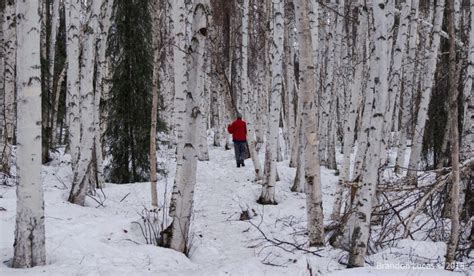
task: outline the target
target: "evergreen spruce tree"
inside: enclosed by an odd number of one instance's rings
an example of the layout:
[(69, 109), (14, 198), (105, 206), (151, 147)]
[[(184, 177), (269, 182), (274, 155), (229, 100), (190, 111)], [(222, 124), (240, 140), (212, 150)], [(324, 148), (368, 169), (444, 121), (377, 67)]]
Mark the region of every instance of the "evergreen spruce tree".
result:
[(127, 183), (145, 181), (149, 180), (149, 162), (148, 157), (150, 141), (151, 101), (153, 65), (152, 44), (152, 31), (151, 18), (149, 10), (149, 0), (115, 0), (113, 8), (113, 24), (110, 31), (109, 38), (108, 53), (111, 57), (112, 73), (112, 84), (110, 94), (106, 104), (108, 115), (108, 127), (106, 131), (106, 137), (108, 145), (108, 152), (112, 158), (110, 164), (106, 169), (108, 180), (115, 183)]

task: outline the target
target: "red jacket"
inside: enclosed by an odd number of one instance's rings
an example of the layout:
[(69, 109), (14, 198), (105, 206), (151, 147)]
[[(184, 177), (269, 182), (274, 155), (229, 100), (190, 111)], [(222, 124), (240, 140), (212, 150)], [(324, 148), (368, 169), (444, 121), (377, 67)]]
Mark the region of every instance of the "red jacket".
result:
[(246, 122), (239, 118), (233, 122), (228, 126), (228, 132), (232, 134), (233, 138), (233, 141), (244, 142), (246, 141), (247, 130), (246, 126)]

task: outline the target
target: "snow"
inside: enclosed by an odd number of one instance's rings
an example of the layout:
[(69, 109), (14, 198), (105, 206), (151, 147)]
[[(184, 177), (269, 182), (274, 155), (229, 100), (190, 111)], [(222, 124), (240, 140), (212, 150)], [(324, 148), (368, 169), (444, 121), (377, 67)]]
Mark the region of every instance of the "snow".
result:
[[(140, 215), (145, 207), (150, 208), (149, 183), (141, 183), (118, 185), (108, 183), (103, 190), (105, 198), (99, 190), (103, 206), (89, 197), (84, 208), (67, 202), (71, 179), (70, 157), (61, 150), (53, 155), (54, 159), (48, 166), (43, 166), (43, 178), (45, 194), (47, 265), (23, 270), (9, 268), (13, 252), (16, 198), (15, 187), (0, 186), (0, 206), (7, 210), (0, 212), (0, 275), (233, 275), (309, 275), (308, 268), (316, 275), (451, 275), (442, 269), (415, 268), (429, 260), (439, 260), (439, 265), (444, 259), (445, 243), (400, 240), (394, 246), (367, 257), (368, 264), (365, 268), (347, 269), (339, 261), (345, 262), (348, 253), (330, 246), (323, 248), (308, 248), (322, 257), (298, 251), (289, 252), (274, 246), (264, 239), (256, 226), (270, 239), (277, 239), (295, 243), (304, 243), (306, 220), (304, 195), (289, 191), (296, 170), (288, 167), (288, 160), (278, 163), (279, 182), (276, 187), (276, 197), (278, 205), (263, 206), (256, 203), (261, 191), (261, 185), (255, 182), (251, 159), (246, 160), (246, 167), (236, 169), (232, 150), (210, 147), (210, 161), (199, 162), (194, 205), (194, 215), (191, 227), (193, 235), (189, 257), (169, 249), (145, 244), (140, 228), (135, 222), (140, 220)], [(322, 168), (323, 205), (325, 218), (330, 218), (332, 197), (338, 178), (333, 171)], [(161, 160), (170, 173), (165, 181), (162, 177), (158, 184), (158, 193), (161, 207), (164, 201), (164, 191), (171, 192), (175, 164), (160, 152)], [(239, 221), (242, 210), (248, 210), (252, 217), (250, 221)], [(396, 264), (412, 266), (402, 269)], [(290, 251), (295, 248), (284, 247)], [(385, 268), (391, 263), (392, 268)]]

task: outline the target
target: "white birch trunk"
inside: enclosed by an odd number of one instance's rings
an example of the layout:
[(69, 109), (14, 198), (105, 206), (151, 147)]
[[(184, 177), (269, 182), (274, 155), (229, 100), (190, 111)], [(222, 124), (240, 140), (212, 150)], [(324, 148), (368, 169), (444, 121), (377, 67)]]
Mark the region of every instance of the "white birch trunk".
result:
[(403, 100), (401, 104), (401, 108), (400, 112), (402, 112), (399, 138), (400, 137), (397, 153), (395, 172), (400, 173), (402, 168), (405, 167), (405, 163), (409, 123), (411, 119), (411, 102), (412, 96), (416, 90), (415, 89), (415, 62), (417, 50), (418, 30), (418, 21), (417, 21), (419, 10), (419, 0), (412, 0), (412, 3), (410, 15), (410, 30), (408, 42), (408, 52), (406, 62), (407, 63), (406, 68), (403, 73), (404, 81), (404, 88), (402, 96)]
[(307, 188), (305, 177), (305, 162), (304, 145), (305, 147), (304, 138), (304, 133), (301, 127), (301, 112), (296, 116), (299, 118), (299, 122), (297, 124), (298, 128), (297, 133), (297, 159), (296, 163), (297, 165), (295, 178), (292, 186), (291, 191), (295, 192), (302, 193), (306, 192)]
[(67, 31), (66, 50), (68, 63), (67, 76), (67, 93), (66, 97), (67, 123), (69, 130), (69, 148), (71, 156), (71, 164), (76, 164), (79, 150), (80, 132), (79, 106), (80, 100), (80, 76), (79, 53), (80, 48), (79, 33), (81, 26), (80, 20), (81, 2), (80, 0), (68, 0), (66, 6), (66, 25)]
[(202, 79), (199, 72), (201, 70), (204, 58), (204, 52), (207, 35), (207, 23), (206, 12), (208, 8), (207, 0), (203, 0), (195, 4), (193, 11), (194, 16), (192, 26), (193, 36), (191, 40), (190, 51), (190, 55), (188, 59), (188, 64), (190, 69), (188, 87), (189, 93), (186, 97), (186, 126), (183, 138), (184, 148), (180, 151), (183, 157), (177, 159), (181, 161), (176, 170), (175, 188), (173, 192), (174, 202), (172, 217), (173, 221), (170, 226), (171, 236), (168, 242), (171, 248), (180, 252), (186, 253), (189, 245), (189, 228), (191, 221), (193, 202), (193, 197), (196, 180), (196, 173), (198, 157), (196, 135), (198, 124), (198, 117), (201, 113), (199, 101), (197, 101), (200, 91), (203, 87)]
[(422, 87), (420, 103), (413, 138), (409, 166), (408, 177), (416, 181), (418, 166), (420, 160), (424, 134), (428, 111), (428, 106), (431, 99), (431, 94), (433, 86), (439, 48), (440, 42), (440, 34), (442, 26), (444, 9), (444, 0), (438, 0), (436, 6), (434, 18), (433, 35), (431, 45), (428, 50), (428, 59), (426, 66), (425, 74), (422, 78)]
[[(60, 0), (52, 0), (53, 6), (51, 17), (51, 29), (49, 51), (49, 81), (51, 90), (51, 94), (53, 98), (53, 107), (57, 106), (56, 105), (56, 99), (59, 99), (59, 95), (60, 87), (54, 86), (55, 60), (57, 31), (59, 27), (59, 14)], [(50, 123), (51, 121), (51, 142), (55, 142), (56, 132), (56, 121), (55, 117), (57, 117), (57, 109), (53, 109), (50, 114), (51, 114)]]
[(357, 46), (354, 77), (351, 86), (349, 102), (349, 109), (344, 120), (344, 127), (343, 160), (340, 178), (335, 194), (335, 196), (331, 218), (337, 221), (340, 217), (344, 187), (348, 187), (348, 183), (350, 180), (350, 171), (351, 165), (350, 161), (352, 150), (354, 143), (356, 120), (358, 116), (358, 111), (361, 104), (362, 86), (362, 81), (364, 78), (364, 72), (365, 64), (364, 60), (366, 50), (365, 50), (368, 31), (367, 12), (363, 9), (362, 2), (359, 1), (357, 11), (358, 9), (358, 18), (356, 42)]
[(15, 82), (15, 77), (16, 51), (17, 35), (15, 31), (16, 22), (15, 18), (15, 2), (12, 0), (6, 1), (5, 14), (5, 21), (3, 27), (4, 39), (5, 43), (1, 46), (5, 54), (4, 91), (4, 100), (3, 104), (4, 114), (4, 129), (3, 133), (4, 137), (4, 144), (2, 150), (2, 155), (1, 168), (3, 172), (9, 175), (10, 174), (12, 146), (14, 134), (15, 117), (14, 110), (16, 89)]
[[(410, 18), (411, 4), (412, 0), (406, 0), (402, 3), (402, 8), (400, 16), (397, 36), (392, 58), (392, 64), (389, 83), (389, 100), (386, 113), (384, 117), (385, 121), (385, 125), (384, 129), (385, 137), (391, 137), (391, 132), (393, 125), (394, 118), (393, 116), (396, 103), (395, 102), (401, 91), (402, 71), (402, 62), (406, 51), (406, 47)], [(388, 157), (389, 140), (386, 139), (385, 149), (382, 153), (381, 165), (386, 164)], [(395, 120), (398, 120), (398, 115)]]
[(470, 18), (469, 23), (470, 27), (469, 36), (468, 59), (468, 65), (464, 87), (463, 89), (464, 93), (464, 113), (463, 130), (461, 152), (461, 160), (466, 160), (474, 155), (474, 86), (473, 84), (474, 80), (474, 1), (471, 1), (470, 6)]
[(393, 10), (393, 6), (389, 5), (389, 0), (384, 1), (375, 1), (372, 6), (374, 22), (372, 35), (373, 39), (373, 48), (374, 62), (370, 64), (370, 78), (373, 80), (367, 91), (368, 94), (373, 94), (374, 101), (371, 109), (363, 111), (370, 113), (370, 123), (366, 129), (368, 136), (367, 154), (363, 174), (362, 185), (357, 189), (355, 201), (355, 213), (353, 217), (351, 228), (351, 248), (348, 263), (348, 267), (359, 267), (364, 266), (366, 253), (368, 247), (372, 207), (378, 181), (378, 169), (381, 157), (380, 153), (383, 143), (383, 134), (384, 114), (386, 110), (388, 95), (389, 60), (388, 29), (393, 23), (389, 18), (390, 14)]
[(249, 0), (244, 0), (243, 3), (242, 32), (242, 57), (241, 82), (242, 86), (241, 89), (241, 93), (243, 101), (243, 107), (241, 107), (243, 111), (243, 116), (247, 124), (247, 137), (249, 149), (250, 154), (253, 162), (256, 180), (263, 180), (263, 173), (258, 155), (256, 148), (255, 127), (254, 121), (252, 116), (251, 103), (249, 91), (248, 60), (249, 32), (248, 21), (249, 23)]
[(324, 245), (324, 237), (323, 216), (322, 201), (321, 180), (318, 147), (319, 143), (317, 130), (318, 120), (317, 111), (315, 106), (316, 84), (314, 68), (311, 29), (308, 13), (310, 6), (309, 0), (297, 0), (295, 10), (298, 33), (298, 40), (300, 47), (300, 94), (302, 98), (302, 107), (300, 111), (302, 120), (301, 130), (304, 136), (304, 141), (299, 141), (304, 144), (304, 167), (306, 188), (306, 205), (309, 246), (320, 246)]
[(88, 19), (87, 26), (83, 33), (84, 41), (82, 44), (82, 52), (80, 82), (80, 135), (77, 158), (76, 162), (72, 162), (73, 172), (73, 181), (71, 190), (68, 201), (84, 206), (87, 192), (94, 191), (97, 184), (97, 167), (95, 155), (95, 137), (97, 124), (95, 120), (97, 117), (95, 114), (96, 109), (95, 104), (96, 99), (94, 91), (94, 69), (96, 53), (96, 41), (99, 30), (99, 24), (98, 20), (101, 4), (101, 0), (94, 0), (91, 4)]
[[(178, 146), (178, 150), (183, 147), (180, 145), (183, 137), (184, 127), (184, 120), (186, 111), (185, 108), (186, 103), (187, 75), (183, 72), (187, 72), (186, 67), (186, 53), (187, 45), (186, 41), (187, 25), (187, 16), (188, 14), (185, 2), (184, 0), (178, 0), (173, 2), (173, 31), (175, 40), (174, 43), (175, 45), (173, 49), (174, 71), (174, 85), (175, 89), (174, 106), (174, 130), (175, 136), (174, 138)], [(178, 156), (180, 155), (178, 151)]]
[(284, 17), (284, 4), (282, 0), (272, 0), (273, 7), (272, 14), (272, 22), (273, 28), (271, 48), (271, 77), (270, 110), (268, 118), (265, 163), (265, 177), (261, 195), (258, 201), (263, 204), (276, 204), (275, 193), (275, 188), (277, 176), (277, 151), (279, 132), (280, 111), (281, 105), (281, 98), (283, 86), (283, 61)]
[(16, 69), (17, 75), (18, 102), (17, 111), (18, 125), (17, 129), (18, 133), (17, 162), (17, 200), (13, 268), (25, 268), (46, 264), (44, 213), (44, 205), (41, 172), (42, 167), (41, 104), (40, 38), (40, 18), (38, 6), (38, 1), (16, 1), (17, 33), (17, 65)]

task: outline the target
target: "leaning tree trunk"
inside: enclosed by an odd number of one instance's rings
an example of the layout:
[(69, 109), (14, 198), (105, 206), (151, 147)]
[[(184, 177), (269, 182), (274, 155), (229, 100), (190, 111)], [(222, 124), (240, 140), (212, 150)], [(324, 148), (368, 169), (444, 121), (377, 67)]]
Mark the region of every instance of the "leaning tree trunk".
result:
[(17, 155), (17, 197), (15, 237), (14, 247), (13, 268), (25, 268), (46, 264), (45, 244), (44, 209), (43, 193), (41, 173), (42, 163), (41, 107), (41, 91), (40, 42), (40, 18), (38, 6), (38, 1), (17, 1), (16, 5), (17, 31), (17, 81), (18, 96), (17, 115), (18, 120), (17, 135), (18, 142)]
[(451, 212), (450, 216), (451, 222), (451, 233), (449, 241), (447, 245), (446, 261), (445, 268), (448, 270), (452, 270), (456, 267), (455, 262), (455, 255), (459, 240), (460, 230), (460, 186), (459, 141), (458, 118), (458, 85), (461, 63), (457, 63), (456, 42), (455, 17), (455, 7), (454, 0), (447, 0), (448, 31), (450, 48), (449, 46), (449, 70), (448, 74), (449, 96), (449, 104), (450, 120), (449, 125), (451, 129), (451, 153), (452, 175), (452, 181), (450, 198)]
[(207, 11), (209, 6), (207, 0), (203, 0), (195, 4), (194, 7), (192, 30), (193, 35), (190, 43), (188, 61), (189, 74), (188, 93), (186, 96), (186, 113), (185, 120), (186, 124), (184, 129), (183, 146), (178, 152), (182, 156), (177, 159), (181, 161), (177, 165), (176, 172), (175, 185), (173, 189), (172, 202), (170, 206), (170, 210), (173, 221), (164, 234), (164, 244), (169, 247), (180, 252), (187, 253), (189, 244), (189, 229), (191, 221), (193, 205), (193, 197), (196, 181), (196, 173), (198, 157), (197, 138), (198, 118), (201, 114), (199, 99), (200, 91), (204, 88), (203, 79), (200, 73), (204, 59), (204, 52), (207, 36)]
[(272, 13), (273, 17), (272, 21), (273, 29), (271, 48), (271, 72), (272, 80), (270, 96), (270, 110), (268, 118), (267, 136), (267, 140), (265, 160), (265, 177), (261, 195), (258, 202), (262, 204), (276, 204), (275, 195), (275, 188), (277, 176), (277, 151), (279, 132), (280, 111), (281, 105), (281, 99), (283, 84), (283, 70), (282, 63), (283, 59), (284, 15), (284, 4), (282, 0), (272, 0), (273, 5), (273, 9)]
[[(55, 63), (56, 45), (57, 31), (59, 27), (59, 12), (60, 0), (52, 0), (53, 4), (52, 5), (53, 7), (51, 17), (50, 33), (49, 50), (49, 61), (48, 68), (49, 72), (48, 74), (49, 80), (48, 80), (51, 90), (50, 92), (52, 105), (53, 107), (56, 105), (56, 101), (60, 98), (55, 94), (59, 94), (60, 88), (54, 85), (55, 78)], [(52, 108), (50, 112), (50, 119), (49, 119), (51, 131), (50, 136), (49, 147), (52, 147), (54, 142), (55, 142), (56, 130), (55, 120), (54, 117), (57, 116), (57, 109)]]
[(390, 0), (378, 1), (373, 3), (373, 17), (374, 21), (372, 36), (374, 48), (372, 52), (374, 56), (373, 62), (370, 66), (370, 77), (373, 81), (371, 87), (368, 87), (367, 93), (372, 93), (374, 101), (371, 110), (364, 110), (364, 112), (370, 112), (370, 122), (367, 129), (368, 140), (366, 161), (363, 170), (363, 179), (361, 184), (356, 193), (355, 204), (355, 213), (353, 214), (350, 253), (348, 263), (348, 267), (359, 267), (364, 266), (366, 253), (368, 248), (372, 207), (378, 181), (378, 168), (380, 164), (381, 157), (383, 128), (384, 120), (383, 115), (385, 111), (388, 97), (388, 81), (390, 61), (389, 61), (387, 36), (389, 35), (388, 28), (392, 24), (388, 18), (394, 5), (389, 5)]
[(12, 160), (11, 159), (11, 155), (13, 143), (15, 119), (14, 109), (15, 99), (15, 73), (16, 51), (16, 38), (17, 36), (15, 30), (16, 23), (15, 8), (15, 1), (9, 0), (6, 3), (4, 15), (5, 19), (3, 27), (3, 31), (5, 38), (5, 43), (2, 45), (5, 56), (4, 63), (5, 63), (4, 82), (4, 99), (3, 103), (4, 117), (4, 125), (3, 136), (4, 134), (2, 153), (1, 168), (3, 172), (9, 175)]
[(300, 142), (304, 144), (304, 167), (306, 186), (306, 202), (307, 222), (309, 241), (309, 246), (320, 246), (324, 245), (324, 236), (323, 217), (322, 200), (321, 181), (318, 144), (319, 145), (317, 129), (318, 119), (315, 103), (316, 85), (314, 74), (314, 68), (312, 43), (308, 13), (310, 4), (309, 0), (297, 0), (296, 3), (296, 18), (298, 33), (298, 40), (300, 47), (300, 94), (302, 98), (301, 113), (302, 122), (301, 131), (304, 138)]
[(416, 181), (418, 166), (419, 161), (421, 157), (421, 153), (425, 128), (428, 112), (428, 106), (431, 99), (431, 94), (433, 86), (439, 48), (440, 42), (440, 34), (442, 26), (445, 2), (444, 0), (437, 1), (433, 30), (433, 35), (429, 51), (426, 74), (423, 76), (421, 97), (412, 144), (409, 166), (408, 177)]

